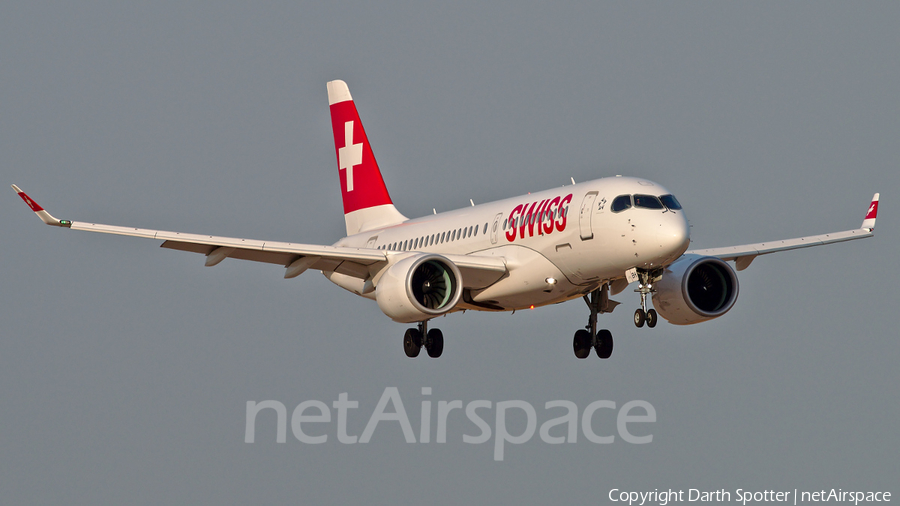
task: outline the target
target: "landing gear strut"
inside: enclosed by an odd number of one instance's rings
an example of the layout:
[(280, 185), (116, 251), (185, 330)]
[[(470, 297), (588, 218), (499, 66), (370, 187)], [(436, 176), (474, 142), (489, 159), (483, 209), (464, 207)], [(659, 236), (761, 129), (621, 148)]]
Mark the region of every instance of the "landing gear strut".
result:
[(438, 329), (427, 330), (427, 321), (418, 322), (418, 327), (407, 329), (404, 335), (404, 340), (403, 345), (406, 355), (411, 358), (418, 356), (423, 345), (431, 358), (437, 358), (441, 356), (443, 349), (443, 337), (442, 332)]
[(608, 294), (608, 284), (604, 283), (602, 287), (583, 297), (590, 310), (590, 315), (585, 329), (576, 331), (573, 342), (573, 348), (576, 358), (585, 359), (590, 353), (592, 347), (601, 359), (606, 359), (611, 356), (614, 344), (611, 332), (605, 329), (597, 331), (597, 314), (611, 312), (617, 303), (609, 301)]
[(638, 288), (635, 291), (639, 293), (641, 298), (641, 308), (637, 309), (634, 314), (634, 323), (636, 327), (641, 328), (646, 323), (649, 328), (655, 327), (658, 321), (658, 315), (654, 308), (647, 310), (647, 296), (655, 291), (652, 283), (659, 279), (660, 272), (656, 271), (650, 271), (638, 270), (639, 282)]

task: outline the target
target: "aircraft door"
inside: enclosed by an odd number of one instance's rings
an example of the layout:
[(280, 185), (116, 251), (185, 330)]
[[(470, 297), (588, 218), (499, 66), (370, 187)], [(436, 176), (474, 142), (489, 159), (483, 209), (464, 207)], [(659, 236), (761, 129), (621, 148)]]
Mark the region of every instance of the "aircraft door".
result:
[(593, 212), (594, 203), (599, 192), (594, 191), (586, 194), (581, 205), (579, 220), (580, 232), (580, 236), (582, 240), (588, 240), (593, 238), (593, 234), (591, 224), (591, 220)]
[(495, 217), (492, 224), (491, 229), (491, 244), (494, 245), (499, 241), (500, 221), (503, 217), (503, 213), (498, 213)]

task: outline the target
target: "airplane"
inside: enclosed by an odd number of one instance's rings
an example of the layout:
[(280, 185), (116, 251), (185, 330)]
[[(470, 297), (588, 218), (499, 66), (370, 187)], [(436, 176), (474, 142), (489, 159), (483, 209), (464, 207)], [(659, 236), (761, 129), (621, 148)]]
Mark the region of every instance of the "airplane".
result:
[(593, 349), (602, 360), (610, 357), (615, 347), (611, 331), (597, 328), (598, 315), (612, 312), (620, 303), (609, 298), (636, 282), (641, 305), (634, 313), (635, 327), (655, 327), (660, 316), (675, 326), (695, 324), (722, 316), (734, 306), (740, 289), (735, 270), (744, 271), (758, 255), (873, 237), (879, 198), (875, 193), (860, 229), (770, 242), (689, 251), (690, 230), (685, 211), (673, 194), (658, 183), (635, 177), (607, 177), (487, 203), (413, 219), (407, 218), (394, 207), (346, 82), (328, 81), (327, 88), (347, 235), (332, 245), (313, 245), (183, 233), (55, 219), (16, 185), (11, 186), (45, 224), (64, 228), (161, 240), (161, 247), (204, 254), (206, 266), (214, 266), (228, 258), (276, 264), (285, 267), (284, 278), (294, 278), (310, 269), (321, 271), (332, 283), (360, 296), (375, 300), (382, 312), (396, 322), (417, 325), (403, 333), (403, 347), (407, 357), (417, 357), (424, 346), (429, 357), (441, 357), (445, 343), (440, 329), (427, 327), (433, 318), (466, 310), (504, 312), (528, 309), (582, 298), (589, 308), (588, 324), (573, 335), (574, 356), (584, 360)]

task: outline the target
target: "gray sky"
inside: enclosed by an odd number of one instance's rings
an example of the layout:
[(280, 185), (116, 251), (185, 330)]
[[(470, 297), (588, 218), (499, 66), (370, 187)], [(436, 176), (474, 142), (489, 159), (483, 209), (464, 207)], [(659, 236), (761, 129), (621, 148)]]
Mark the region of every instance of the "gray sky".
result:
[[(434, 322), (446, 335), (443, 358), (407, 360), (400, 344), (406, 326), (393, 323), (371, 302), (334, 287), (316, 271), (288, 281), (279, 267), (231, 260), (207, 269), (200, 255), (160, 249), (155, 241), (58, 230), (41, 225), (10, 189), (0, 198), (3, 278), (0, 294), (0, 503), (374, 503), (494, 504), (604, 502), (609, 489), (898, 490), (897, 272), (891, 268), (899, 243), (893, 201), (900, 193), (899, 4), (895, 2), (687, 3), (590, 2), (523, 6), (519, 3), (302, 3), (150, 2), (139, 6), (105, 2), (8, 2), (0, 5), (0, 172), (59, 218), (180, 231), (312, 243), (333, 243), (344, 231), (325, 83), (336, 78), (348, 82), (396, 206), (409, 217), (441, 211), (602, 176), (626, 173), (658, 181), (677, 195), (691, 219), (693, 247), (714, 247), (858, 228), (873, 192), (883, 193), (876, 239), (762, 257), (740, 275), (741, 296), (730, 314), (702, 325), (636, 330), (630, 320), (639, 298), (629, 290), (615, 298), (624, 304), (599, 322), (616, 336), (615, 355), (609, 361), (574, 359), (570, 341), (588, 315), (581, 301), (526, 312), (453, 315)], [(359, 436), (386, 386), (398, 388), (417, 434), (422, 387), (432, 387), (431, 401), (523, 400), (537, 407), (539, 423), (560, 414), (543, 410), (546, 401), (649, 401), (658, 413), (648, 445), (575, 443), (506, 445), (504, 461), (493, 461), (493, 443), (466, 445), (461, 436), (479, 431), (457, 411), (451, 415), (447, 443), (407, 444), (397, 423), (381, 424), (368, 444), (337, 443), (335, 423), (322, 426), (327, 444), (275, 443), (274, 415), (260, 415), (255, 444), (244, 444), (245, 402), (275, 399), (291, 409), (305, 400), (335, 401), (342, 391), (361, 406), (350, 415), (349, 432)], [(614, 434), (615, 418), (600, 410), (594, 430)], [(524, 415), (510, 412), (511, 433), (524, 429)]]

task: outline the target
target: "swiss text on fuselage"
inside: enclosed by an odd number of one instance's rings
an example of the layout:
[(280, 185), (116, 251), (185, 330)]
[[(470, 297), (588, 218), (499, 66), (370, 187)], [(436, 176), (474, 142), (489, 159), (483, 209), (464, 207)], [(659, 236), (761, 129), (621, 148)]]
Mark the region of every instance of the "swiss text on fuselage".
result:
[(573, 194), (569, 194), (564, 197), (558, 196), (551, 199), (546, 199), (528, 204), (519, 204), (511, 211), (508, 217), (508, 229), (505, 236), (510, 243), (517, 239), (524, 239), (527, 234), (530, 238), (536, 234), (541, 235), (550, 234), (556, 231), (561, 232), (566, 229), (568, 204), (572, 201)]

